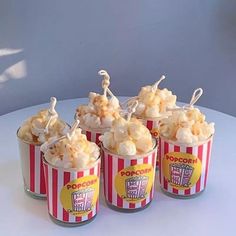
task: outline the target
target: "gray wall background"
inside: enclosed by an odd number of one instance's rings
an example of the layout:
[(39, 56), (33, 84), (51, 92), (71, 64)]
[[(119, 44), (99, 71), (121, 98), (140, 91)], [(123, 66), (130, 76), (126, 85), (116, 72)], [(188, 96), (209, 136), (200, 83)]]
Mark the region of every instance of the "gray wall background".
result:
[[(111, 75), (112, 83), (111, 87), (116, 95), (136, 95), (141, 86), (155, 82), (161, 74), (166, 74), (167, 80), (163, 82), (162, 86), (173, 90), (178, 96), (179, 101), (188, 102), (194, 89), (201, 86), (204, 90), (204, 96), (199, 100), (198, 104), (228, 113), (236, 116), (235, 102), (236, 98), (235, 88), (236, 52), (236, 0), (121, 0), (117, 1), (107, 0), (92, 1), (88, 0), (0, 0), (0, 115), (20, 108), (37, 104), (47, 102), (52, 95), (60, 99), (84, 97), (92, 90), (99, 91), (101, 80), (97, 74), (98, 70), (102, 68), (107, 69)], [(11, 55), (5, 51), (12, 51)]]

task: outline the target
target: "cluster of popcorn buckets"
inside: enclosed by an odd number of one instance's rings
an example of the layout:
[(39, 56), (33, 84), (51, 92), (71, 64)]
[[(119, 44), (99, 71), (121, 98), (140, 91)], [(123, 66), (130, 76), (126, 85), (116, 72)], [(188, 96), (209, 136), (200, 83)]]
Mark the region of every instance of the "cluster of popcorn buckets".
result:
[(19, 136), (17, 132), (25, 191), (35, 198), (47, 199), (48, 207), (48, 212), (53, 221), (61, 225), (68, 226), (76, 226), (85, 224), (93, 220), (97, 214), (99, 207), (100, 172), (102, 169), (104, 195), (107, 205), (112, 209), (124, 212), (135, 212), (146, 208), (151, 202), (156, 191), (155, 176), (159, 171), (159, 183), (164, 193), (173, 197), (180, 198), (191, 198), (202, 192), (206, 187), (208, 173), (211, 153), (212, 141), (212, 136), (205, 141), (194, 145), (188, 145), (169, 140), (161, 136), (158, 132), (159, 120), (151, 119), (142, 119), (143, 123), (150, 130), (153, 135), (153, 148), (147, 153), (140, 155), (133, 155), (129, 156), (121, 155), (112, 152), (103, 146), (99, 139), (102, 134), (102, 130), (82, 129), (88, 140), (94, 142), (100, 146), (101, 150), (101, 154), (97, 159), (92, 166), (77, 169), (73, 168), (64, 168), (53, 165), (46, 160), (43, 153), (40, 148), (40, 145), (24, 141)]

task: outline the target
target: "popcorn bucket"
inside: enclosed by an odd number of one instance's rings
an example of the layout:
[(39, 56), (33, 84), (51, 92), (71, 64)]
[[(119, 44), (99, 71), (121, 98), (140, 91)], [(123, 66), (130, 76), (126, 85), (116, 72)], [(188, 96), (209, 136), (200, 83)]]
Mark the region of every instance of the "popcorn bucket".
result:
[(122, 211), (127, 212), (134, 212), (143, 209), (148, 206), (151, 202), (153, 198), (154, 190), (155, 169), (156, 163), (156, 141), (154, 140), (155, 145), (153, 149), (148, 153), (143, 155), (125, 156), (118, 155), (111, 152), (102, 146), (104, 153), (104, 193), (107, 204), (113, 209)]
[(67, 169), (59, 167), (54, 166), (47, 162), (46, 158), (43, 158), (44, 167), (46, 183), (48, 211), (51, 218), (54, 222), (60, 225), (67, 226), (77, 226), (85, 224), (91, 222), (95, 217), (97, 213), (99, 204), (99, 187), (100, 165), (100, 156), (93, 166), (85, 169), (74, 169), (76, 168)]
[(40, 150), (40, 144), (35, 144), (27, 142), (21, 139), (18, 135), (19, 128), (17, 132), (18, 143), (20, 155), (22, 172), (24, 184), (24, 188), (25, 190), (31, 197), (44, 199), (45, 197), (46, 199), (46, 192), (45, 181), (43, 165), (42, 158), (43, 154)]
[(154, 119), (156, 118), (151, 119), (153, 118), (138, 118), (141, 122), (142, 120), (143, 125), (145, 125), (149, 130), (153, 137), (156, 138), (157, 142), (157, 155), (156, 164), (156, 168), (158, 168), (158, 146), (159, 130), (159, 124), (161, 119), (159, 118)]
[(161, 187), (164, 192), (165, 193), (173, 197), (180, 198), (187, 198), (195, 196), (200, 193), (204, 190), (206, 186), (210, 160), (213, 135), (207, 141), (194, 145), (187, 145), (168, 140), (162, 137), (159, 138), (159, 178)]

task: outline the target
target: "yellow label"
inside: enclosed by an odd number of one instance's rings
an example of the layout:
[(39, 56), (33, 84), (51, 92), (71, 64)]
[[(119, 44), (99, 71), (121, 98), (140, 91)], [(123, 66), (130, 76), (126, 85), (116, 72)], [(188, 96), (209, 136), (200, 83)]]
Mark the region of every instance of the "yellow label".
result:
[(93, 175), (91, 176), (87, 176), (76, 179), (66, 184), (62, 189), (60, 195), (61, 204), (66, 211), (75, 216), (83, 216), (89, 214), (93, 209), (96, 205), (97, 199), (98, 199), (99, 189), (99, 180), (97, 176)]
[(152, 165), (148, 164), (138, 164), (140, 165), (131, 166), (121, 170), (116, 176), (115, 179), (115, 188), (119, 196), (125, 200), (131, 203), (136, 203), (141, 201), (146, 198), (146, 197), (150, 192), (153, 185), (153, 181), (154, 171)]
[(171, 186), (175, 187), (176, 189), (183, 190), (190, 188), (197, 183), (198, 180), (201, 174), (201, 160), (197, 157), (191, 154), (178, 152), (171, 152), (166, 154), (165, 153), (162, 164), (163, 170), (163, 174)]

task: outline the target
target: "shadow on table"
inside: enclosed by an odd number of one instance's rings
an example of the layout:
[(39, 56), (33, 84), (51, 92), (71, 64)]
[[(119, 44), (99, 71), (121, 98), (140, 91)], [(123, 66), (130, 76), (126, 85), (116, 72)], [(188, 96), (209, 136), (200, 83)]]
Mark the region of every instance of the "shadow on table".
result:
[(101, 174), (100, 179), (100, 187), (99, 200), (99, 204), (106, 208), (109, 208), (106, 203), (105, 199), (104, 190), (103, 178), (103, 174)]

